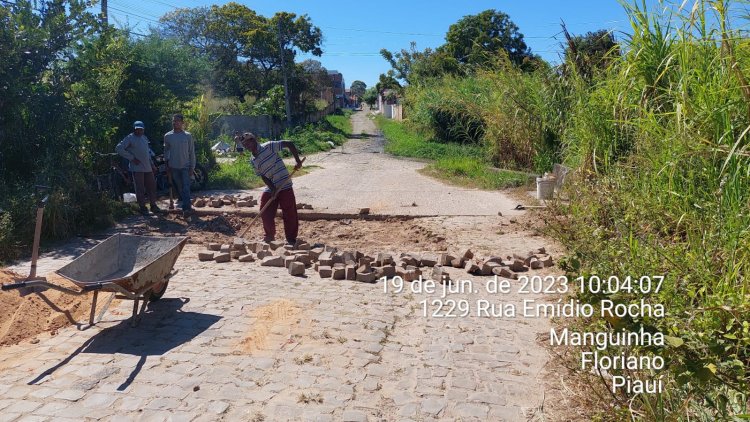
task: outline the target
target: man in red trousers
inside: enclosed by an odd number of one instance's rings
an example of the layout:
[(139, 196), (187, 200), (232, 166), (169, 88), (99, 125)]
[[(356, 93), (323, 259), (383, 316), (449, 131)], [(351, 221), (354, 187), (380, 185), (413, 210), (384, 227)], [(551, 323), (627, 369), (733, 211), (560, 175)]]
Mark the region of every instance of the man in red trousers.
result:
[(280, 206), (282, 213), (286, 242), (293, 245), (296, 241), (299, 228), (296, 204), (291, 178), (279, 154), (283, 148), (287, 148), (296, 160), (295, 170), (301, 167), (302, 163), (296, 146), (291, 141), (273, 141), (259, 144), (254, 134), (247, 132), (242, 135), (242, 144), (252, 155), (250, 162), (257, 174), (261, 177), (267, 186), (261, 196), (260, 205), (261, 210), (269, 201), (271, 202), (261, 215), (265, 233), (264, 242), (270, 242), (275, 240), (275, 219), (276, 211)]

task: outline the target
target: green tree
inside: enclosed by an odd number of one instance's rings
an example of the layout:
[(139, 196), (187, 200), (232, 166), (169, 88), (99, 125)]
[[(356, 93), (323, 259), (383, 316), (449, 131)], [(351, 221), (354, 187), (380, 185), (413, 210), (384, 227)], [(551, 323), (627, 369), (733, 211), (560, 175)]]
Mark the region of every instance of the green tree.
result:
[[(89, 2), (76, 0), (66, 1), (39, 1), (20, 0), (13, 2), (3, 2), (0, 8), (0, 178), (2, 187), (7, 187), (21, 180), (31, 180), (42, 177), (42, 168), (62, 168), (53, 164), (76, 155), (79, 138), (76, 134), (82, 125), (71, 124), (79, 119), (70, 115), (72, 106), (67, 100), (71, 85), (89, 75), (77, 71), (69, 64), (75, 60), (75, 45), (98, 30), (97, 19), (85, 10)], [(0, 191), (0, 199), (5, 195)]]
[(578, 74), (582, 76), (585, 80), (590, 81), (596, 71), (604, 69), (620, 56), (620, 49), (611, 32), (603, 29), (593, 32), (589, 32), (584, 35), (572, 36), (568, 31), (563, 22), (562, 27), (567, 42), (565, 50), (565, 67), (567, 72), (567, 67), (572, 66)]
[(394, 72), (394, 77), (398, 79), (402, 80), (411, 85), (416, 85), (428, 79), (437, 78), (449, 74), (457, 74), (461, 73), (461, 68), (457, 60), (446, 52), (445, 47), (440, 47), (435, 50), (428, 48), (423, 51), (417, 50), (415, 42), (411, 42), (409, 50), (403, 49), (399, 52), (394, 53), (386, 49), (381, 49), (380, 54), (391, 66)]
[(389, 89), (395, 90), (401, 92), (403, 88), (402, 88), (401, 84), (397, 81), (392, 70), (386, 73), (379, 76), (379, 80), (375, 87), (377, 92), (378, 93), (382, 93), (384, 90)]
[(351, 85), (350, 87), (350, 91), (352, 95), (356, 95), (358, 98), (362, 98), (367, 88), (367, 86), (365, 82), (359, 80), (355, 80)]
[(378, 93), (375, 87), (370, 87), (372, 88), (367, 89), (365, 93), (362, 98), (365, 103), (367, 103), (371, 108), (377, 102), (378, 94)]
[(445, 50), (460, 63), (482, 67), (489, 67), (494, 63), (496, 55), (504, 51), (513, 63), (520, 65), (530, 55), (530, 51), (523, 39), (518, 27), (512, 22), (507, 14), (490, 8), (478, 14), (465, 16), (457, 22), (449, 27), (446, 37)]
[(308, 59), (295, 66), (292, 85), (293, 109), (298, 111), (301, 114), (317, 112), (325, 109), (328, 104), (323, 98), (323, 93), (330, 89), (330, 79), (328, 76), (326, 68), (317, 60)]
[(268, 89), (280, 83), (282, 58), (292, 69), (297, 52), (304, 52), (321, 56), (322, 31), (314, 25), (307, 15), (298, 16), (294, 13), (278, 12), (271, 18), (264, 17), (244, 5), (231, 2), (226, 5), (196, 8), (178, 9), (163, 16), (160, 20), (165, 35), (178, 38), (194, 48), (198, 54), (206, 55), (214, 64), (213, 75), (214, 86), (222, 93), (236, 97), (242, 102), (247, 94), (261, 98)]

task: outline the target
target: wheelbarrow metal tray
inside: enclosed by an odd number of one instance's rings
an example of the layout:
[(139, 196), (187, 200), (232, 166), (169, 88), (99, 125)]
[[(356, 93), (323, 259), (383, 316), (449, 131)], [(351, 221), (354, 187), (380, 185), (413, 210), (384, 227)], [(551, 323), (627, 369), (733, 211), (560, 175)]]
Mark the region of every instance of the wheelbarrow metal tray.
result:
[(65, 266), (56, 271), (57, 274), (71, 281), (79, 287), (84, 288), (93, 284), (104, 284), (102, 290), (108, 291), (107, 284), (112, 283), (130, 292), (139, 293), (146, 291), (149, 287), (166, 279), (187, 241), (187, 237), (162, 237), (140, 236), (120, 233), (112, 236), (83, 254)]

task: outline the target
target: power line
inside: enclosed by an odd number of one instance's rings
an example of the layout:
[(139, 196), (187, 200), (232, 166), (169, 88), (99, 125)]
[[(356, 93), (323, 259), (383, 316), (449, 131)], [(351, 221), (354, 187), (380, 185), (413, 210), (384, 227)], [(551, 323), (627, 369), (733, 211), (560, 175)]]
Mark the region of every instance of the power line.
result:
[(109, 6), (110, 9), (123, 13), (123, 14), (137, 17), (153, 23), (159, 24), (161, 23), (157, 20), (152, 19), (135, 13), (126, 11), (112, 6)]
[[(114, 9), (124, 13), (129, 14), (145, 19), (153, 21), (157, 21), (160, 17), (153, 15), (149, 14), (150, 11), (139, 7), (133, 6), (132, 4), (124, 2), (119, 3), (120, 8), (116, 8)], [(132, 11), (138, 12), (137, 14)]]

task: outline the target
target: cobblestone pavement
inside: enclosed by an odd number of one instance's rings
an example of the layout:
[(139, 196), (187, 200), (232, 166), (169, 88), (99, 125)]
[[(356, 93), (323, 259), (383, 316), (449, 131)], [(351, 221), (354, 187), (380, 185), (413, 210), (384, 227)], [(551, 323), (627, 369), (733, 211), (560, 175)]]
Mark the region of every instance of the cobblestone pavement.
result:
[[(174, 277), (163, 300), (151, 304), (137, 328), (129, 326), (130, 302), (121, 302), (94, 328), (67, 327), (53, 336), (41, 335), (37, 344), (27, 342), (0, 350), (0, 421), (23, 420), (27, 421), (100, 419), (113, 420), (255, 421), (306, 420), (314, 421), (441, 420), (525, 420), (533, 416), (542, 402), (544, 387), (539, 377), (548, 355), (537, 343), (536, 335), (548, 329), (548, 320), (473, 316), (451, 318), (423, 317), (424, 299), (430, 315), (440, 293), (383, 293), (384, 285), (321, 279), (309, 269), (307, 278), (292, 277), (282, 268), (261, 267), (256, 263), (203, 263), (196, 260), (199, 245), (187, 245), (176, 265), (180, 272)], [(473, 277), (475, 292), (452, 294), (449, 299), (466, 299), (474, 315), (480, 298), (496, 303), (521, 300), (520, 294), (492, 295), (485, 292), (484, 278)], [(66, 259), (43, 258), (41, 268), (60, 267)], [(451, 273), (466, 279), (464, 271), (456, 270)]]

